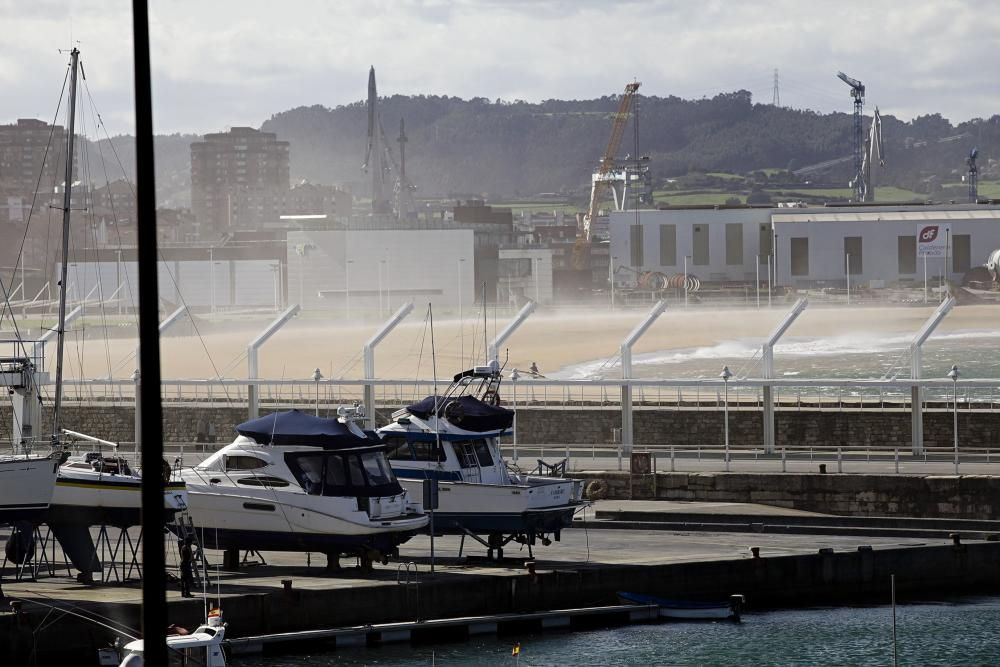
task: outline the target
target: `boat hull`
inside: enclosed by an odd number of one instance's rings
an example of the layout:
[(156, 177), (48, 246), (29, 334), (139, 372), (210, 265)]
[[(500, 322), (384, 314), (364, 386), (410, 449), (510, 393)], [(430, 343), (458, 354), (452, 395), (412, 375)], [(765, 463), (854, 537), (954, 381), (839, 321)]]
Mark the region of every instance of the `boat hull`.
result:
[[(283, 551), (359, 552), (367, 548), (387, 553), (420, 532), (428, 524), (426, 515), (408, 515), (384, 520), (370, 519), (365, 512), (357, 510), (355, 498), (337, 498), (276, 491), (257, 493), (244, 489), (226, 488), (224, 492), (189, 483), (188, 488), (189, 511), (202, 543), (209, 548)], [(356, 507), (346, 507), (350, 502)]]
[(47, 457), (11, 457), (0, 459), (0, 525), (24, 520), (31, 521), (37, 520), (48, 510), (53, 497), (58, 459)]
[[(546, 487), (523, 485), (502, 485), (439, 481), (439, 506), (434, 512), (434, 534), (489, 534), (493, 533), (537, 535), (555, 533), (572, 525), (573, 516), (580, 503), (566, 501), (567, 495), (545, 496)], [(421, 494), (423, 480), (399, 477), (400, 482), (412, 496)]]
[[(87, 525), (108, 525), (123, 528), (139, 525), (141, 521), (141, 478), (129, 475), (103, 475), (60, 471), (50, 506), (45, 515), (45, 523), (69, 523)], [(168, 521), (172, 521), (175, 513), (187, 508), (187, 496), (184, 483), (172, 482), (166, 484), (164, 502)]]

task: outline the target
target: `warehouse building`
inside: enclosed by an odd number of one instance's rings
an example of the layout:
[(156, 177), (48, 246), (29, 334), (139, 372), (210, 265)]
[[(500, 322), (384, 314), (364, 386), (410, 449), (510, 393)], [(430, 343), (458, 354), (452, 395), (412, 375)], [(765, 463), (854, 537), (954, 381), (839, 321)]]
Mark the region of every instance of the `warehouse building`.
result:
[(616, 286), (633, 287), (641, 275), (652, 272), (672, 276), (686, 274), (708, 284), (747, 283), (767, 279), (769, 269), (775, 285), (803, 288), (851, 285), (883, 287), (922, 283), (925, 275), (960, 282), (969, 269), (984, 264), (989, 253), (1000, 247), (1000, 206), (966, 205), (882, 205), (838, 207), (698, 207), (613, 213), (611, 217), (611, 248)]

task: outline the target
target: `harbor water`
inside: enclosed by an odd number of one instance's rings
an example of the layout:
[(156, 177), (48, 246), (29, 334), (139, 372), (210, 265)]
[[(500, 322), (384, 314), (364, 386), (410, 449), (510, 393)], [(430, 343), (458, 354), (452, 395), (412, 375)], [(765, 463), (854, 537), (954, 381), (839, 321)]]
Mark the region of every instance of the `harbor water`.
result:
[[(891, 606), (826, 608), (748, 613), (740, 625), (727, 622), (693, 623), (670, 622), (582, 632), (482, 638), (430, 645), (396, 645), (284, 656), (240, 657), (233, 661), (234, 667), (320, 667), (325, 665), (396, 667), (427, 665), (503, 665), (546, 666), (571, 665), (725, 665), (746, 666), (827, 665), (891, 665), (893, 659)], [(898, 665), (1000, 665), (1000, 597), (981, 597), (947, 602), (903, 604), (896, 608)], [(520, 657), (514, 658), (511, 654), (513, 645), (520, 643)]]

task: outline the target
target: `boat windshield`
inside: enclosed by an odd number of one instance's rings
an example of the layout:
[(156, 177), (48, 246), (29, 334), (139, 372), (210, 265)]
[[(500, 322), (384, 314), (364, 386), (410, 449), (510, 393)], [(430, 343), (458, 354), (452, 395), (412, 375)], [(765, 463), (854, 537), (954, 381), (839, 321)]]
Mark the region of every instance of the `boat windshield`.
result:
[(383, 452), (379, 450), (356, 452), (333, 452), (327, 451), (286, 453), (285, 458), (287, 465), (303, 489), (310, 495), (363, 497), (375, 497), (399, 495), (402, 489), (390, 468)]

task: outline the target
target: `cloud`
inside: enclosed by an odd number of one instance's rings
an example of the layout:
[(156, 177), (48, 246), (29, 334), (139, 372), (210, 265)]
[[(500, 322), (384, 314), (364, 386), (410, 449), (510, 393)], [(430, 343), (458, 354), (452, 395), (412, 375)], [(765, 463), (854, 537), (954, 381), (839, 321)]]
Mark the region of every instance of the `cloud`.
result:
[[(761, 101), (771, 101), (774, 68), (779, 69), (782, 103), (821, 111), (850, 110), (848, 91), (834, 76), (839, 69), (866, 82), (869, 105), (904, 118), (937, 111), (955, 121), (1000, 113), (1000, 85), (989, 69), (1000, 42), (1000, 16), (983, 0), (917, 0), (906, 2), (848, 0), (818, 4), (788, 0), (615, 2), (592, 0), (468, 0), (453, 2), (422, 0), (309, 0), (277, 2), (270, 0), (157, 0), (150, 8), (156, 127), (163, 132), (205, 132), (233, 125), (257, 125), (274, 113), (299, 105), (340, 105), (365, 97), (368, 65), (377, 66), (380, 94), (436, 94), (507, 99), (592, 98), (619, 92), (626, 82), (639, 78), (647, 95), (698, 97), (744, 88)], [(43, 0), (30, 3), (0, 0), (6, 38), (0, 44), (0, 123), (24, 116), (51, 117), (67, 58), (56, 51), (79, 39), (92, 92), (112, 132), (131, 131), (131, 4), (126, 0)]]

